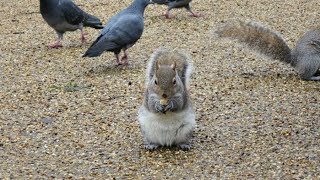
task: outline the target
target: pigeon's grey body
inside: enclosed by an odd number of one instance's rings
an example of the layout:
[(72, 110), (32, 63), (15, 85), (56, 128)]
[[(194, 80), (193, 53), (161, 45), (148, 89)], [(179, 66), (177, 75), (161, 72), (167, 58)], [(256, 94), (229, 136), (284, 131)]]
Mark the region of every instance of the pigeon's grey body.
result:
[[(114, 16), (109, 20), (100, 34), (93, 44), (90, 47), (82, 57), (95, 57), (101, 55), (103, 52), (108, 51), (114, 52), (116, 56), (118, 64), (127, 64), (127, 49), (134, 45), (140, 38), (143, 32), (144, 28), (144, 11), (148, 4), (153, 2), (150, 0), (134, 0), (131, 5)], [(124, 51), (124, 55), (120, 61), (119, 55), (122, 49)]]
[(40, 0), (40, 11), (42, 16), (49, 25), (55, 30), (58, 35), (58, 39), (56, 43), (50, 46), (54, 48), (59, 47), (61, 46), (60, 40), (61, 42), (63, 35), (66, 31), (74, 31), (80, 28), (81, 32), (81, 36), (83, 43), (85, 39), (83, 32), (83, 27), (90, 27), (98, 29), (102, 29), (103, 27), (101, 22), (98, 18), (87, 13), (82, 10), (70, 0)]
[(190, 4), (192, 0), (154, 0), (154, 3), (163, 5), (167, 5), (168, 6), (167, 13), (166, 11), (165, 16), (168, 18), (172, 18), (169, 13), (170, 10), (176, 8), (186, 8), (194, 17), (198, 17), (201, 15), (199, 14), (198, 14), (192, 11)]

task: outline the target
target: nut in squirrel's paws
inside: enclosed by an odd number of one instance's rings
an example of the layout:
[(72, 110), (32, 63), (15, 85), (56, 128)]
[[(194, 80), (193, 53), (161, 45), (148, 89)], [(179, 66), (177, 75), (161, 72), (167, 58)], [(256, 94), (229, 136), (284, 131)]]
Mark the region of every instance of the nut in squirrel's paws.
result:
[(160, 100), (160, 104), (164, 106), (167, 106), (168, 104), (168, 99), (163, 98), (161, 99)]

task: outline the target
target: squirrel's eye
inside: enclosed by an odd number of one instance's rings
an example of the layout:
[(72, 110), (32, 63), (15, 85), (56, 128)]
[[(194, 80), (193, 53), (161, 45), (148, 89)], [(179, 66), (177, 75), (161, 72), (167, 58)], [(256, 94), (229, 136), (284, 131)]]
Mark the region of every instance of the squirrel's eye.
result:
[(156, 79), (154, 82), (157, 86), (158, 83)]
[(175, 86), (176, 82), (176, 79), (173, 79), (173, 83)]

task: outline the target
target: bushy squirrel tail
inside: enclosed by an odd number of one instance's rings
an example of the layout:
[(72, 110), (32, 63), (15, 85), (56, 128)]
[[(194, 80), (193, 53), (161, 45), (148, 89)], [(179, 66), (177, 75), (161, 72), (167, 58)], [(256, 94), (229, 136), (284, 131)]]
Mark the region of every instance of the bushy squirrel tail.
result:
[(192, 64), (191, 59), (188, 55), (180, 50), (174, 50), (163, 48), (157, 48), (151, 56), (149, 62), (147, 66), (147, 82), (153, 78), (156, 68), (156, 66), (157, 62), (162, 65), (171, 65), (174, 63), (176, 64), (176, 68), (177, 72), (183, 83), (183, 84), (188, 86), (189, 81), (193, 68)]
[(239, 20), (231, 22), (228, 22), (219, 27), (215, 30), (216, 35), (221, 38), (226, 38), (234, 40), (238, 40), (242, 44), (246, 44), (249, 48), (254, 50), (262, 55), (266, 56), (272, 59), (276, 59), (286, 63), (291, 63), (292, 59), (291, 54), (291, 50), (282, 37), (275, 32), (260, 24), (255, 22), (249, 22), (247, 23)]

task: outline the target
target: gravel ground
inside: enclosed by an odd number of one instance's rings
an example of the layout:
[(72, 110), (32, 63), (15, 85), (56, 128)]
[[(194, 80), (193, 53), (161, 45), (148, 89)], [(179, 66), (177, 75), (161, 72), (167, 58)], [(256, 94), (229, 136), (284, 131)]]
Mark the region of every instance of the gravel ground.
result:
[[(177, 15), (176, 19), (168, 20), (161, 16), (166, 7), (152, 5), (147, 8), (145, 16), (145, 31), (138, 43), (129, 50), (129, 67), (121, 69), (114, 67), (115, 61), (113, 53), (104, 53), (101, 57), (89, 59), (80, 57), (100, 31), (87, 28), (88, 45), (80, 46), (80, 31), (67, 33), (63, 42), (64, 48), (50, 50), (45, 46), (55, 40), (56, 34), (44, 21), (39, 13), (39, 2), (27, 0), (14, 1), (0, 1), (0, 38), (1, 42), (0, 57), (0, 179), (94, 178), (101, 179), (263, 179), (320, 179), (320, 110), (319, 82), (301, 81), (295, 71), (287, 65), (274, 61), (269, 61), (229, 41), (221, 41), (212, 37), (214, 27), (223, 21), (234, 18), (259, 21), (280, 32), (291, 47), (304, 32), (319, 24), (319, 10), (320, 4), (318, 0), (289, 0), (281, 1), (259, 0), (254, 1), (246, 0), (238, 1), (196, 0), (192, 3), (194, 10), (203, 14), (202, 18), (189, 17), (185, 10), (172, 10), (173, 14)], [(143, 149), (142, 138), (137, 120), (137, 110), (143, 98), (146, 63), (151, 53), (160, 46), (184, 49), (192, 56), (195, 68), (190, 88), (191, 94), (197, 114), (197, 125), (192, 142), (193, 148), (187, 152), (174, 148), (165, 148), (152, 152)], [(101, 0), (74, 0), (83, 9), (101, 18), (104, 23), (115, 13), (129, 4), (130, 0), (115, 1)]]

